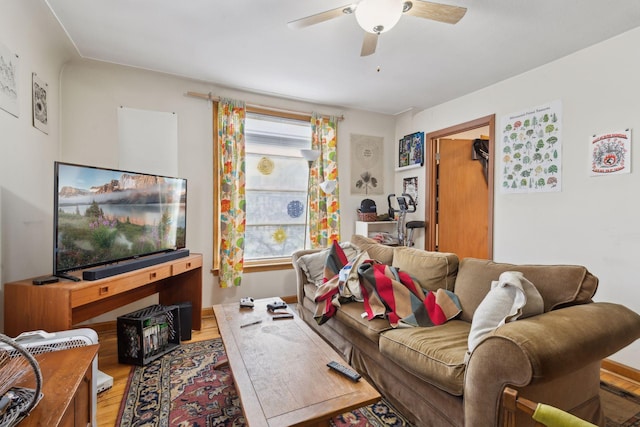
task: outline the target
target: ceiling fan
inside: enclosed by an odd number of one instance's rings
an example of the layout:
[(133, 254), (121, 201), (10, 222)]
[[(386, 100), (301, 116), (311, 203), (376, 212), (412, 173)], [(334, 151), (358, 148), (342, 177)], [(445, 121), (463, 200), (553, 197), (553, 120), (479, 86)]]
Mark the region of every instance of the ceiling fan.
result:
[(368, 56), (375, 52), (379, 34), (388, 31), (399, 21), (400, 17), (404, 14), (451, 24), (457, 23), (465, 14), (467, 9), (463, 7), (453, 6), (421, 0), (361, 0), (356, 3), (343, 6), (289, 22), (288, 27), (295, 29), (303, 28), (345, 15), (355, 14), (358, 24), (366, 31), (360, 56)]

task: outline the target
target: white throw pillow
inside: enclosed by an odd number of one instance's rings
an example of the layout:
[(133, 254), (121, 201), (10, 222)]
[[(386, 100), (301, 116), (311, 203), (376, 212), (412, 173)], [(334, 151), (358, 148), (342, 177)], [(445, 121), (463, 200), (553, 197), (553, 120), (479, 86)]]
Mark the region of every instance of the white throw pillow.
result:
[(520, 318), (524, 318), (543, 313), (544, 307), (541, 295), (532, 283), (524, 277), (521, 272), (508, 271), (501, 274), (498, 281), (493, 281), (490, 290), (475, 311), (468, 340), (469, 355), (481, 341), (485, 335), (502, 325)]

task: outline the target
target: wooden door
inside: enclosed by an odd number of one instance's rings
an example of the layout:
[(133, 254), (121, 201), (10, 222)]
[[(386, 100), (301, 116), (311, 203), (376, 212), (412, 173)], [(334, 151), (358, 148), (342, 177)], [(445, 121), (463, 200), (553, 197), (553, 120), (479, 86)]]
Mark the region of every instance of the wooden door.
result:
[(461, 139), (439, 139), (439, 160), (437, 164), (437, 232), (436, 243), (438, 252), (452, 252), (457, 254), (459, 258), (472, 257), (485, 259), (490, 258), (488, 251), (489, 210), (488, 201), (488, 185), (485, 179), (482, 164), (479, 160), (472, 160), (473, 141)]

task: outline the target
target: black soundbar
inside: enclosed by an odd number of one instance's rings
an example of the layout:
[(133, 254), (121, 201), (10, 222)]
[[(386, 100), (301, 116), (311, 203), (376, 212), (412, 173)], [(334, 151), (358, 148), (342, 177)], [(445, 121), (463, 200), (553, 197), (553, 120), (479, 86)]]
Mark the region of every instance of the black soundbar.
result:
[(84, 270), (82, 274), (83, 280), (92, 281), (128, 272), (188, 256), (190, 254), (188, 249), (182, 249), (153, 255), (124, 262), (86, 270)]

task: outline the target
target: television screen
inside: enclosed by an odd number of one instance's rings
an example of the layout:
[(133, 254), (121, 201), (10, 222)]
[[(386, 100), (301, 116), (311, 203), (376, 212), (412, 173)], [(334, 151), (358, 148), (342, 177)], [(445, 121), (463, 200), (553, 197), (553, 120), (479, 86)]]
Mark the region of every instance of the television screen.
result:
[(55, 168), (54, 223), (54, 274), (92, 267), (158, 253), (185, 248), (187, 179), (183, 179), (57, 162)]

